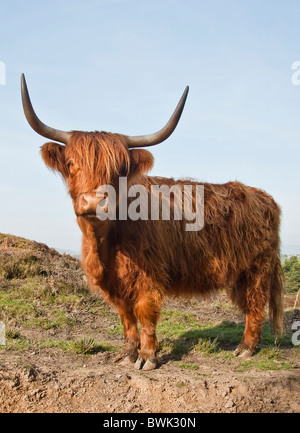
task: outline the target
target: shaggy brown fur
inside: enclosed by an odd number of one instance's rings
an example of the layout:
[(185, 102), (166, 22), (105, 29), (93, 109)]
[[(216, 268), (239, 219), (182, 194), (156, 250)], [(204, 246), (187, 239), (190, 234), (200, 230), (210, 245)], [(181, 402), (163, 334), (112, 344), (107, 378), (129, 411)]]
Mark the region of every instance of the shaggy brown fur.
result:
[[(93, 195), (99, 185), (108, 184), (118, 187), (119, 176), (127, 176), (129, 185), (142, 184), (150, 191), (151, 185), (198, 184), (192, 181), (151, 177), (144, 174), (153, 166), (153, 157), (148, 151), (141, 149), (128, 150), (124, 136), (102, 132), (86, 133), (75, 131), (66, 147), (53, 143), (47, 143), (42, 148), (42, 156), (47, 166), (60, 172), (67, 183), (79, 224), (83, 234), (82, 251), (82, 264), (92, 290), (103, 295), (106, 300), (114, 305), (120, 315), (124, 329), (125, 345), (119, 359), (124, 363), (136, 361), (137, 369), (145, 362), (144, 369), (155, 368), (158, 345), (155, 332), (161, 306), (165, 295), (171, 294), (176, 296), (199, 295), (205, 296), (213, 291), (225, 289), (232, 300), (246, 316), (246, 327), (242, 342), (234, 354), (244, 356), (253, 353), (259, 341), (264, 315), (265, 304), (269, 303), (270, 319), (276, 333), (280, 333), (282, 326), (282, 279), (279, 255), (279, 235), (280, 209), (271, 197), (263, 191), (245, 186), (238, 182), (230, 182), (223, 185), (204, 183), (204, 228), (199, 231), (185, 231), (185, 220), (133, 221), (101, 221), (94, 217), (81, 215), (79, 211), (79, 203), (83, 196)], [(138, 320), (142, 327), (141, 340), (137, 326)]]

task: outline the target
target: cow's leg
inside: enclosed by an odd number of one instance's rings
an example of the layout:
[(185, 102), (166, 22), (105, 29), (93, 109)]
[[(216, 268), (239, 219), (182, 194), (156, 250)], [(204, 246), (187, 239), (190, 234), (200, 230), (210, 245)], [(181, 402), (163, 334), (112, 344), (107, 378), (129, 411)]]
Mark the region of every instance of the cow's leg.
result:
[(140, 343), (140, 338), (139, 333), (137, 327), (137, 319), (134, 313), (130, 311), (129, 312), (124, 310), (119, 307), (118, 309), (123, 327), (124, 331), (124, 335), (125, 341), (124, 345), (122, 349), (116, 358), (114, 362), (119, 362), (119, 365), (126, 365), (131, 364), (135, 362), (138, 356), (138, 350)]
[(267, 295), (269, 288), (270, 278), (266, 275), (260, 275), (253, 277), (253, 276), (247, 280), (253, 283), (246, 289), (244, 303), (245, 301), (244, 311), (246, 314), (246, 325), (242, 341), (234, 352), (234, 355), (244, 358), (250, 357), (255, 351), (260, 340), (262, 327), (265, 316), (265, 311), (264, 311), (267, 299)]
[(234, 355), (243, 358), (247, 358), (251, 356), (255, 351), (259, 342), (261, 335), (262, 324), (264, 319), (258, 318), (255, 313), (254, 315), (250, 313), (246, 315), (246, 324), (242, 342), (238, 346), (236, 350), (234, 351)]
[(161, 304), (161, 297), (159, 293), (160, 292), (152, 291), (149, 293), (143, 294), (142, 298), (140, 298), (136, 305), (135, 311), (142, 327), (141, 344), (141, 348), (138, 359), (135, 364), (136, 369), (142, 369), (145, 371), (154, 369), (157, 364), (157, 359), (156, 354), (158, 350), (158, 342), (156, 336), (156, 327), (159, 315)]

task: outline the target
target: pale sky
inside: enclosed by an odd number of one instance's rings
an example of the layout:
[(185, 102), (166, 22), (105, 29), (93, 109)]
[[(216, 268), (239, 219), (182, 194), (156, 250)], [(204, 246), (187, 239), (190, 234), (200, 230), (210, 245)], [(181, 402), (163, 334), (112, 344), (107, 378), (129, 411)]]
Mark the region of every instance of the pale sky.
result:
[[(292, 83), (292, 63), (300, 61), (299, 28), (300, 4), (298, 0), (140, 0), (14, 0), (0, 1), (0, 66), (6, 65), (0, 69), (0, 232), (13, 234), (43, 242), (52, 247), (79, 252), (81, 235), (76, 223), (71, 201), (60, 177), (48, 171), (39, 156), (39, 148), (46, 140), (31, 129), (24, 118), (20, 98), (20, 73), (25, 73), (33, 104), (41, 120), (59, 129), (104, 130), (132, 135), (146, 134), (160, 129), (169, 118), (187, 84), (191, 87), (182, 117), (176, 130), (167, 141), (150, 149), (156, 159), (152, 175), (196, 178), (207, 182), (220, 183), (234, 180), (263, 189), (271, 194), (282, 208), (281, 238), (284, 252), (295, 252), (295, 244), (300, 254), (299, 201), (300, 171), (300, 86)], [(5, 71), (5, 86), (2, 78)]]

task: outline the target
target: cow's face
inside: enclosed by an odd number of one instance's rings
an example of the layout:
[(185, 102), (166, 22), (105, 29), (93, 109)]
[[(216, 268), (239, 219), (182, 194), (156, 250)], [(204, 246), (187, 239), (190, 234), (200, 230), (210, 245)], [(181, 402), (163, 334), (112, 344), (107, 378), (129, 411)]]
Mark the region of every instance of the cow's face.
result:
[(42, 157), (46, 165), (51, 169), (60, 173), (65, 181), (72, 199), (76, 215), (89, 219), (96, 215), (96, 211), (97, 205), (106, 197), (99, 194), (99, 187), (106, 185), (110, 185), (114, 187), (117, 193), (119, 176), (128, 177), (128, 188), (133, 182), (138, 181), (140, 175), (150, 170), (153, 164), (153, 158), (151, 153), (143, 149), (128, 149), (126, 142), (126, 138), (122, 135), (103, 132), (95, 132), (87, 133), (75, 131), (71, 136), (65, 146), (51, 142), (42, 146), (41, 151)]
[(142, 136), (129, 136), (100, 132), (87, 133), (78, 131), (68, 132), (52, 128), (41, 122), (34, 112), (30, 99), (24, 75), (22, 73), (21, 80), (22, 101), (25, 115), (32, 128), (42, 136), (55, 141), (44, 145), (41, 149), (43, 160), (50, 169), (60, 172), (68, 186), (69, 191), (73, 201), (75, 212), (78, 217), (88, 218), (95, 213), (95, 209), (102, 199), (96, 195), (100, 185), (111, 185), (117, 188), (117, 181), (120, 176), (127, 176), (129, 182), (136, 182), (139, 175), (151, 169), (153, 162), (153, 157), (147, 150), (135, 148), (156, 145), (167, 139), (172, 133), (177, 125), (184, 107), (188, 92), (188, 86), (185, 90), (177, 106), (168, 122), (162, 129), (155, 133)]

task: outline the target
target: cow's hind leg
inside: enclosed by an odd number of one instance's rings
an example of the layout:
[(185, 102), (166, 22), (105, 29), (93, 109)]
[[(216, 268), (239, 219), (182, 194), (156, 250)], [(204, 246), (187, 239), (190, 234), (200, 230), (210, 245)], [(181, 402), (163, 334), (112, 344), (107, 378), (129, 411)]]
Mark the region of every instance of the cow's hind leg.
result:
[(119, 307), (118, 309), (123, 327), (124, 331), (125, 342), (123, 347), (114, 361), (119, 363), (119, 365), (126, 365), (131, 364), (135, 362), (138, 356), (138, 350), (140, 343), (140, 338), (137, 326), (137, 319), (134, 313), (131, 311), (124, 310)]
[(135, 311), (142, 327), (141, 344), (141, 348), (138, 359), (135, 364), (136, 369), (142, 369), (145, 371), (155, 369), (157, 364), (157, 359), (156, 355), (158, 350), (158, 342), (156, 336), (156, 327), (159, 316), (160, 309), (162, 301), (159, 291), (154, 290), (141, 296), (136, 305)]
[(262, 325), (264, 318), (258, 318), (256, 313), (254, 314), (248, 313), (250, 314), (246, 314), (246, 324), (242, 342), (238, 346), (234, 352), (234, 356), (238, 356), (242, 358), (247, 358), (251, 356), (255, 351), (259, 342), (261, 335), (261, 331)]
[(246, 324), (242, 341), (234, 352), (234, 355), (244, 358), (250, 357), (255, 351), (258, 345), (261, 335), (261, 331), (265, 316), (265, 307), (269, 290), (270, 278), (268, 274), (263, 272), (259, 274), (251, 274), (247, 278), (243, 277), (243, 284), (240, 284), (237, 288), (235, 300), (246, 315)]

